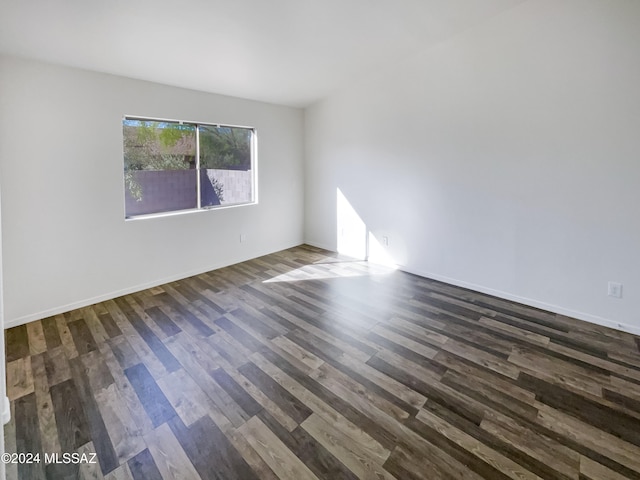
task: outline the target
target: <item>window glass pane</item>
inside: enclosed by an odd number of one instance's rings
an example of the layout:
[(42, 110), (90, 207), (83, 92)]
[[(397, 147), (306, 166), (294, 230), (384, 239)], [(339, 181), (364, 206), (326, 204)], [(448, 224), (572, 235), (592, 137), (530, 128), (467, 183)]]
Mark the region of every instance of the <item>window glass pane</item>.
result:
[(222, 126), (201, 125), (199, 133), (200, 145), (200, 155), (201, 203), (203, 207), (219, 205), (229, 205), (253, 202), (252, 142), (253, 130), (245, 128)]
[(196, 208), (197, 204), (196, 139), (195, 126), (171, 122), (124, 119), (123, 124), (124, 151), (125, 207), (127, 217), (145, 214)]

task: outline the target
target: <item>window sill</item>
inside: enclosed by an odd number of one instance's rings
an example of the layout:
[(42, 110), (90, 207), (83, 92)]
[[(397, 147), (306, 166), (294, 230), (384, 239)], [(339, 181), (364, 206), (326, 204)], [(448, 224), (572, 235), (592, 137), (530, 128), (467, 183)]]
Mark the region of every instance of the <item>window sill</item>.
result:
[(252, 202), (227, 205), (188, 209), (175, 211), (153, 213), (147, 214), (137, 215), (129, 217), (125, 217), (125, 222), (144, 220), (156, 218), (160, 218), (176, 216), (190, 214), (230, 209), (255, 205), (258, 205), (257, 201)]

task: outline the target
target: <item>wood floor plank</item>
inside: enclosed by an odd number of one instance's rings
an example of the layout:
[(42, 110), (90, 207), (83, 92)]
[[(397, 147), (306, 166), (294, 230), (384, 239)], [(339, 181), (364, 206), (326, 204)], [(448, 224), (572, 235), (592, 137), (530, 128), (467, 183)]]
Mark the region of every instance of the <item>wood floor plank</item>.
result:
[(49, 350), (43, 354), (44, 356), (44, 361), (46, 376), (48, 380), (49, 386), (55, 385), (71, 378), (71, 370), (69, 364), (69, 360), (63, 348), (55, 348)]
[(536, 398), (541, 402), (554, 408), (568, 413), (582, 420), (624, 440), (640, 446), (640, 419), (609, 407), (589, 398), (571, 392), (527, 374), (523, 373), (520, 378), (521, 383), (536, 392)]
[(163, 296), (163, 300), (202, 336), (208, 336), (213, 334), (214, 330), (202, 320), (190, 306), (188, 300), (182, 295), (175, 288), (165, 285), (166, 297)]
[(261, 390), (289, 416), (299, 424), (307, 418), (312, 412), (309, 408), (288, 392), (275, 381), (256, 366), (253, 363), (249, 362), (237, 370)]
[(145, 449), (127, 462), (131, 473), (134, 480), (161, 479), (162, 477), (149, 450)]
[(307, 351), (296, 343), (283, 336), (279, 336), (271, 339), (271, 343), (276, 345), (296, 359), (308, 366), (311, 370), (315, 369), (322, 365), (325, 362), (312, 353)]
[(246, 348), (252, 352), (258, 351), (263, 345), (260, 340), (254, 337), (249, 333), (225, 317), (221, 317), (215, 321), (215, 324), (224, 330), (233, 337)]
[[(436, 379), (432, 377), (415, 376), (409, 373), (409, 371), (394, 366), (374, 356), (368, 363), (373, 367), (420, 393), (427, 398), (437, 402), (475, 424), (479, 425), (484, 415), (484, 409), (463, 394), (454, 389), (442, 384)], [(424, 377), (428, 381), (423, 381)]]
[(441, 383), (497, 411), (512, 414), (532, 420), (536, 418), (538, 411), (530, 402), (524, 402), (512, 397), (503, 391), (473, 378), (466, 377), (456, 372), (448, 371), (441, 380)]
[(434, 359), (439, 364), (446, 368), (450, 372), (456, 372), (477, 382), (492, 386), (509, 395), (523, 402), (531, 404), (535, 401), (535, 393), (528, 390), (518, 385), (516, 381), (508, 377), (500, 375), (496, 375), (493, 371), (454, 355), (441, 351)]
[(235, 430), (227, 434), (229, 440), (242, 456), (247, 463), (261, 480), (278, 480), (278, 477), (264, 460), (259, 455), (242, 434), (241, 434)]
[[(615, 462), (636, 472), (640, 472), (640, 458), (637, 454), (637, 450), (635, 446), (617, 437), (590, 425), (556, 409), (541, 404), (538, 405), (539, 413), (536, 422), (552, 431), (576, 440), (588, 448), (596, 452), (601, 453)], [(609, 468), (617, 470), (614, 466), (609, 464)], [(640, 479), (640, 474), (635, 476)]]
[[(398, 333), (403, 332), (403, 334), (410, 334), (431, 345), (436, 348), (441, 347), (449, 338), (447, 336), (426, 328), (403, 318), (402, 316), (394, 316), (385, 323), (390, 327), (395, 328)], [(444, 331), (444, 326), (440, 329)]]
[(45, 339), (47, 349), (52, 349), (62, 345), (59, 333), (57, 327), (55, 317), (48, 317), (44, 319), (43, 318), (42, 323), (43, 332)]
[(293, 431), (299, 424), (272, 400), (257, 386), (239, 372), (236, 370), (229, 370), (229, 375), (245, 390), (257, 401), (259, 405), (278, 421), (283, 427), (289, 431)]
[(81, 319), (67, 323), (67, 325), (72, 335), (75, 347), (80, 355), (96, 350), (97, 346), (96, 342), (84, 319)]
[(169, 422), (169, 426), (202, 479), (221, 478), (232, 480), (257, 480), (257, 476), (224, 434), (208, 416), (203, 417), (188, 428), (181, 421), (177, 415)]
[(302, 461), (318, 478), (322, 479), (331, 480), (337, 478), (348, 480), (356, 480), (357, 476), (350, 470), (338, 459), (333, 455), (319, 442), (305, 430), (299, 427), (290, 432), (285, 429), (272, 417), (265, 410), (257, 414), (260, 419), (296, 457)]
[[(37, 402), (35, 393), (32, 392), (15, 400), (16, 446), (16, 453), (36, 453), (42, 451), (42, 446), (37, 413)], [(19, 462), (17, 468), (18, 478), (45, 480), (44, 462)]]
[[(530, 456), (551, 467), (557, 472), (556, 478), (570, 479), (577, 478), (580, 472), (580, 455), (556, 441), (528, 429), (524, 425), (505, 415), (491, 415), (482, 420), (480, 427), (504, 441), (515, 446)], [(546, 473), (548, 477), (552, 475)]]
[(317, 476), (281, 442), (273, 432), (257, 417), (252, 417), (247, 423), (237, 430), (243, 435), (261, 457), (278, 476), (281, 480), (318, 480)]
[[(564, 475), (528, 453), (526, 446), (519, 442), (515, 444), (504, 441), (500, 438), (443, 406), (435, 402), (428, 400), (423, 409), (438, 417), (459, 430), (464, 432), (487, 447), (514, 461), (532, 473), (546, 479), (566, 479)], [(443, 441), (449, 444), (446, 450), (450, 451), (450, 447), (454, 447), (452, 454), (458, 458), (454, 451), (468, 453), (462, 446), (439, 434), (433, 435), (434, 429), (419, 421), (411, 419), (407, 425), (423, 437), (426, 431), (432, 431), (431, 435), (427, 436), (429, 441), (440, 446)], [(556, 445), (564, 440), (543, 428), (533, 428), (533, 432), (552, 440), (550, 444)], [(505, 418), (497, 412), (489, 410), (485, 411), (485, 418)], [(478, 472), (482, 471), (478, 467), (478, 459), (482, 462), (480, 466), (484, 465), (483, 470), (488, 464), (477, 457), (469, 465), (474, 464), (473, 469)], [(560, 447), (557, 454), (561, 459), (568, 447)], [(530, 428), (532, 424), (525, 419), (519, 419)], [(491, 478), (496, 475), (486, 473), (482, 475)]]
[(54, 453), (62, 453), (58, 437), (56, 420), (45, 369), (43, 354), (31, 356), (31, 365), (33, 373), (34, 385), (34, 392), (36, 396), (37, 414), (40, 430), (40, 435), (43, 452)]
[(70, 360), (78, 356), (78, 352), (74, 343), (72, 335), (68, 327), (66, 320), (63, 315), (55, 315), (55, 321), (56, 325), (66, 356)]
[(412, 340), (409, 335), (402, 335), (397, 333), (390, 328), (386, 328), (383, 326), (376, 326), (371, 331), (380, 335), (387, 339), (413, 351), (414, 352), (427, 358), (432, 358), (437, 354), (437, 350), (431, 347), (425, 345), (423, 344), (428, 342), (420, 343)]
[(289, 332), (286, 336), (287, 338), (304, 349), (323, 359), (330, 358), (336, 358), (344, 354), (344, 352), (331, 343), (321, 339), (306, 330), (297, 329)]
[(114, 355), (123, 370), (137, 364), (142, 363), (142, 361), (124, 335), (117, 336), (106, 341)]
[[(482, 478), (471, 470), (455, 463), (455, 460), (449, 457), (442, 460), (443, 453), (438, 457), (425, 456), (421, 451), (414, 451), (407, 447), (400, 446), (395, 449), (385, 465), (386, 468), (399, 478), (406, 479), (420, 479), (428, 471), (429, 478), (438, 479), (453, 479), (476, 480)], [(496, 471), (491, 472), (493, 476), (488, 478), (502, 479), (506, 478)]]
[(284, 388), (297, 398), (308, 406), (313, 412), (321, 417), (326, 421), (333, 425), (334, 429), (338, 429), (353, 442), (357, 443), (370, 452), (371, 455), (382, 459), (380, 463), (384, 462), (389, 454), (389, 450), (384, 448), (382, 444), (375, 439), (334, 409), (332, 405), (324, 401), (306, 388), (297, 381), (261, 355), (257, 354), (251, 357), (253, 363), (257, 365)]
[(171, 336), (181, 332), (182, 331), (158, 306), (144, 310), (162, 330), (166, 336)]
[(7, 379), (7, 395), (10, 400), (14, 400), (34, 392), (34, 382), (31, 361), (31, 357), (27, 356), (28, 357), (22, 357), (7, 363), (6, 369)]
[(443, 349), (448, 352), (465, 358), (475, 363), (483, 366), (506, 376), (514, 379), (518, 378), (520, 370), (517, 366), (495, 356), (487, 353), (480, 349), (469, 346), (462, 343), (450, 340), (444, 344)]
[(29, 348), (30, 355), (36, 355), (44, 352), (47, 350), (47, 346), (41, 321), (34, 321), (26, 324), (28, 338)]
[(220, 358), (224, 359), (231, 367), (236, 368), (246, 362), (246, 358), (252, 353), (245, 346), (236, 340), (233, 336), (229, 335), (226, 331), (222, 331), (208, 337), (196, 340), (194, 342), (202, 348), (200, 349), (210, 350), (215, 353), (219, 366), (226, 366), (220, 362)]
[(580, 480), (624, 480), (628, 478), (598, 463), (591, 460), (588, 457), (580, 456)]
[(140, 335), (114, 300), (106, 301), (105, 305), (136, 354), (155, 378), (159, 378), (168, 373), (167, 370), (149, 346)]
[(156, 357), (163, 365), (168, 372), (174, 372), (180, 368), (180, 364), (166, 348), (162, 342), (128, 302), (121, 300), (118, 304), (126, 313), (128, 320)]
[(148, 433), (144, 437), (145, 443), (149, 446), (149, 451), (160, 474), (162, 479), (167, 480), (187, 480), (198, 479), (199, 475), (171, 430), (168, 424), (162, 424), (156, 429)]
[(206, 407), (207, 403), (206, 399), (206, 395), (192, 378), (182, 368), (168, 375), (157, 381), (158, 385), (177, 413), (180, 417), (184, 424), (188, 427), (208, 413)]
[(97, 316), (109, 338), (113, 338), (122, 335), (122, 331), (120, 329), (117, 325), (110, 313), (108, 311)]
[(540, 478), (506, 457), (486, 446), (472, 437), (448, 424), (438, 417), (430, 413), (425, 410), (421, 410), (416, 417), (416, 419), (430, 426), (449, 439), (455, 442), (504, 474), (509, 477), (517, 480), (522, 479), (539, 480)]
[(146, 413), (133, 387), (124, 373), (124, 368), (120, 365), (108, 343), (102, 346), (101, 351), (104, 360), (114, 380), (118, 392), (118, 396), (125, 404), (135, 424), (143, 434), (151, 430), (153, 426), (149, 417)]
[(156, 427), (170, 420), (170, 419), (177, 414), (158, 386), (156, 382), (143, 363), (127, 368), (124, 372), (131, 384), (154, 427)]
[(63, 452), (72, 452), (85, 443), (91, 440), (91, 435), (84, 408), (73, 380), (70, 379), (51, 387), (51, 396), (58, 428), (58, 433), (61, 446)]
[[(381, 405), (386, 405), (390, 404), (394, 407), (390, 408), (396, 412), (399, 418), (403, 418), (407, 415), (414, 415), (418, 412), (415, 407), (401, 399), (396, 393), (382, 387), (377, 383), (382, 383), (381, 378), (388, 378), (387, 385), (391, 384), (393, 380), (365, 364), (361, 364), (363, 371), (369, 373), (378, 381), (372, 381), (366, 376), (337, 360), (332, 360), (329, 364), (343, 375), (350, 382), (355, 382), (354, 387), (363, 389), (364, 392), (372, 395), (372, 400)], [(403, 386), (399, 386), (399, 391), (408, 390)], [(347, 357), (344, 354), (341, 358)], [(367, 367), (371, 370), (366, 370)]]
[(109, 336), (104, 327), (100, 321), (97, 314), (95, 310), (91, 305), (82, 309), (81, 310), (83, 319), (84, 319), (87, 327), (96, 343), (96, 344), (100, 344), (104, 342)]
[(325, 420), (319, 415), (314, 413), (301, 424), (301, 427), (310, 434), (313, 438), (351, 470), (358, 478), (378, 478), (382, 480), (390, 480), (395, 478), (382, 467), (382, 465), (388, 456), (379, 457), (364, 446), (358, 442), (354, 442), (352, 438), (346, 435)]
[(105, 480), (134, 480), (133, 476), (129, 467), (126, 463), (104, 476)]
[[(129, 295), (123, 298), (120, 302), (126, 302), (129, 308), (133, 310), (138, 318), (144, 323), (145, 331), (151, 331), (153, 335), (162, 340), (164, 340), (167, 336), (163, 329), (149, 316), (145, 310), (144, 299), (143, 301), (144, 292), (140, 292), (135, 294)], [(123, 309), (122, 304), (120, 309)]]
[(193, 345), (185, 341), (179, 343), (173, 338), (166, 344), (179, 360), (185, 369), (202, 390), (206, 393), (208, 398), (205, 408), (215, 423), (222, 431), (226, 432), (244, 423), (246, 414), (211, 377), (209, 372), (214, 371), (218, 366), (209, 364), (207, 356)]
[(429, 458), (429, 469), (441, 476), (447, 477), (451, 474), (458, 478), (486, 478), (506, 480), (508, 476), (492, 465), (446, 436), (441, 434), (438, 430), (421, 422), (413, 417), (405, 424), (437, 449), (429, 448), (428, 452), (434, 451), (437, 455), (426, 455), (423, 448), (416, 448), (412, 445), (396, 448), (384, 466), (393, 471), (397, 471), (398, 467), (414, 471), (417, 463), (419, 466), (419, 459), (425, 456)]
[(10, 329), (5, 330), (6, 361), (9, 362), (28, 356), (30, 353), (29, 343), (27, 329), (25, 325), (21, 325)]
[(226, 392), (240, 407), (247, 414), (247, 418), (256, 414), (263, 408), (234, 380), (223, 368), (219, 368), (210, 373), (211, 375), (218, 385), (223, 388)]
[[(103, 475), (117, 468), (118, 464), (117, 456), (105, 425), (105, 418), (101, 415), (96, 398), (90, 386), (90, 381), (87, 375), (87, 370), (84, 366), (79, 356), (70, 361), (72, 379), (51, 387), (51, 394), (56, 414), (56, 420), (59, 431), (70, 427), (74, 430), (76, 449), (90, 439), (93, 443)], [(64, 437), (60, 434), (60, 441), (63, 452), (70, 452), (70, 440), (64, 441)], [(70, 397), (65, 401), (63, 397), (56, 401), (54, 389), (62, 396), (66, 394)], [(70, 415), (75, 421), (71, 422), (64, 415)], [(69, 383), (65, 389), (58, 389), (58, 387)], [(83, 442), (85, 433), (89, 437)], [(65, 436), (70, 437), (70, 432)]]
[(105, 424), (106, 429), (108, 433), (110, 441), (120, 464), (126, 462), (146, 448), (145, 443), (142, 438), (142, 431), (137, 425), (120, 394), (116, 384), (112, 383), (95, 393), (95, 400)]
[(361, 384), (339, 370), (328, 364), (325, 364), (311, 373), (310, 377), (315, 379), (325, 386), (341, 396), (352, 404), (357, 404), (360, 410), (378, 409), (396, 420), (401, 421), (409, 417), (409, 413), (380, 396), (368, 390)]
[(547, 336), (525, 330), (521, 328), (500, 322), (490, 318), (482, 317), (479, 321), (481, 324), (501, 330), (502, 330), (514, 336), (525, 339), (526, 341), (546, 346), (550, 344), (550, 338)]
[(78, 454), (80, 459), (85, 459), (88, 461), (81, 461), (78, 466), (78, 477), (82, 480), (103, 480), (104, 478), (99, 463), (92, 458), (95, 453), (95, 448), (92, 442), (89, 442), (77, 449), (76, 453)]
[(269, 318), (256, 311), (253, 313), (250, 308), (246, 307), (244, 308), (240, 307), (228, 313), (227, 315), (239, 322), (239, 323), (257, 331), (266, 338), (271, 339), (288, 332), (283, 328), (276, 323), (270, 321)]
[(96, 350), (80, 357), (80, 360), (84, 367), (91, 388), (93, 392), (97, 392), (105, 388), (114, 383), (114, 379), (109, 370), (104, 358), (99, 350)]
[(539, 376), (552, 383), (566, 385), (587, 392), (592, 395), (602, 397), (602, 384), (608, 384), (609, 380), (608, 376), (603, 375), (599, 375), (595, 372), (562, 361), (558, 359), (548, 357), (535, 352), (518, 348), (514, 348), (509, 358), (509, 362), (520, 367), (528, 372), (535, 371), (534, 375)]
[(48, 479), (75, 480), (80, 478), (80, 473), (79, 464), (75, 463), (52, 463), (47, 465), (45, 469), (47, 478)]
[(407, 387), (403, 384), (384, 374), (367, 364), (353, 359), (348, 355), (343, 355), (337, 359), (342, 364), (351, 369), (405, 402), (415, 408), (420, 408), (426, 402), (426, 397), (415, 391)]
[[(417, 364), (394, 352), (383, 349), (370, 359), (366, 364), (384, 373), (384, 365), (392, 366), (395, 372), (394, 378), (402, 383), (397, 377), (401, 377), (405, 375), (409, 375), (420, 378), (422, 380), (428, 380), (436, 382), (440, 380), (446, 371), (446, 369), (435, 363), (431, 364), (423, 362), (421, 364)], [(427, 365), (426, 369), (423, 365)], [(388, 371), (390, 367), (386, 367)]]

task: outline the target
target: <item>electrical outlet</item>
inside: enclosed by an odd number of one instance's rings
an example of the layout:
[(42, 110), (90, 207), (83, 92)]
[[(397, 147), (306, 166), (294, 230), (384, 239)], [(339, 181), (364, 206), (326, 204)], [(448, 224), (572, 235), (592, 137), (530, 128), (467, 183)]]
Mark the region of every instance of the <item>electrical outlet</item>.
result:
[(612, 281), (608, 282), (608, 296), (615, 298), (622, 298), (622, 284), (617, 282), (613, 282)]
[(246, 234), (240, 234), (240, 243), (244, 243), (246, 242), (247, 238)]
[(389, 237), (387, 236), (383, 236), (382, 238), (382, 242), (384, 246), (388, 246), (389, 244)]

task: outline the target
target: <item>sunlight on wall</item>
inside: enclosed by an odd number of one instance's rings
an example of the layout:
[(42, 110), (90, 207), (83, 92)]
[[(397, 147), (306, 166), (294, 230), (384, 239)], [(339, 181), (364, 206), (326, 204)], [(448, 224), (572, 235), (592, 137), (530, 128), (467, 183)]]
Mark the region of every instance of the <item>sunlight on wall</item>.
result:
[(367, 255), (367, 230), (366, 225), (346, 198), (339, 188), (337, 190), (337, 247), (338, 253), (361, 259), (366, 259)]
[(395, 268), (397, 267), (395, 260), (389, 254), (387, 248), (381, 244), (372, 232), (368, 230), (367, 226), (355, 210), (351, 204), (339, 188), (337, 188), (337, 249), (339, 253), (361, 259), (365, 259), (373, 263)]
[(397, 265), (395, 261), (387, 251), (383, 245), (377, 239), (372, 232), (368, 232), (368, 260), (369, 262), (394, 268), (397, 268)]

